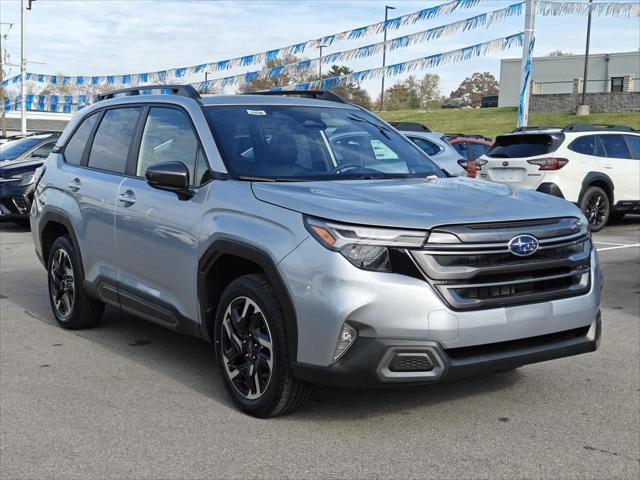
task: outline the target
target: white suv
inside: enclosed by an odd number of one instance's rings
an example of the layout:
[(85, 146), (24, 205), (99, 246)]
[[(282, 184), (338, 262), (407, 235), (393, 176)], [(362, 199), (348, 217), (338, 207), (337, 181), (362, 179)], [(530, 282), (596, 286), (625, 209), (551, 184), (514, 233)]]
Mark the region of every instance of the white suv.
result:
[(610, 218), (619, 218), (628, 213), (640, 213), (640, 132), (625, 126), (597, 126), (589, 124), (577, 124), (563, 128), (527, 127), (516, 130), (510, 134), (498, 136), (492, 148), (478, 160), (479, 178), (535, 190), (564, 198), (578, 205), (588, 219), (593, 231), (598, 231), (604, 227)]

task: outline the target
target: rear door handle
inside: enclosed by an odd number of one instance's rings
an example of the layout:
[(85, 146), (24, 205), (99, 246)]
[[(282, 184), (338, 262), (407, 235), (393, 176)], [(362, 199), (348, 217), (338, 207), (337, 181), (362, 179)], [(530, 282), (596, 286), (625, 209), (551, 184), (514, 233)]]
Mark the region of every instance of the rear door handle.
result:
[(71, 191), (75, 192), (79, 190), (81, 186), (81, 182), (80, 182), (79, 178), (75, 178), (69, 182), (68, 187)]
[(136, 200), (134, 192), (130, 190), (127, 190), (126, 192), (119, 194), (118, 199), (121, 202), (129, 205), (134, 204)]

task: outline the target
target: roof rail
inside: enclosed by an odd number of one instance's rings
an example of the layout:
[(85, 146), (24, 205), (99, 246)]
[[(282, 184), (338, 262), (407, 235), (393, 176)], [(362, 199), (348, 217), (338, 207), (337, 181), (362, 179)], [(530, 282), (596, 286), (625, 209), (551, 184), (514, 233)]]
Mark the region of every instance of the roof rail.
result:
[(390, 122), (388, 123), (398, 130), (402, 131), (423, 132), (432, 132), (429, 128), (422, 124), (417, 122)]
[(562, 129), (562, 127), (558, 127), (546, 126), (540, 125), (542, 126), (528, 126), (518, 127), (510, 132), (513, 133), (517, 133), (531, 131), (551, 130), (556, 129)]
[(577, 124), (571, 124), (564, 127), (563, 131), (572, 132), (579, 132), (598, 131), (602, 130), (624, 132), (635, 132), (636, 130), (631, 127), (623, 125), (594, 124), (586, 123), (579, 123)]
[(484, 139), (485, 140), (492, 141), (492, 139), (488, 137), (479, 134), (475, 134), (453, 133), (447, 133), (444, 135), (448, 138), (458, 138), (462, 137), (467, 138)]
[(139, 86), (115, 90), (98, 95), (98, 101), (114, 98), (119, 95), (131, 95), (129, 96), (142, 95), (144, 91), (152, 90), (165, 90), (169, 94), (183, 96), (197, 100), (201, 100), (201, 97), (197, 90), (191, 85), (148, 85), (144, 86)]
[(283, 96), (297, 96), (307, 98), (317, 99), (337, 102), (340, 103), (349, 103), (338, 95), (332, 92), (323, 90), (269, 90), (267, 91), (245, 92), (244, 95), (260, 95)]

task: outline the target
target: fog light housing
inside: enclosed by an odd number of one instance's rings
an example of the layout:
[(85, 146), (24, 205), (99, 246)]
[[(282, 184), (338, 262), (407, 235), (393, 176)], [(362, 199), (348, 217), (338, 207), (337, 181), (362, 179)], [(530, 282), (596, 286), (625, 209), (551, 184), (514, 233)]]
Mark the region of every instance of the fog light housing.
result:
[(339, 336), (335, 352), (333, 359), (334, 362), (341, 358), (353, 344), (356, 340), (358, 336), (357, 330), (353, 327), (347, 323), (344, 323)]

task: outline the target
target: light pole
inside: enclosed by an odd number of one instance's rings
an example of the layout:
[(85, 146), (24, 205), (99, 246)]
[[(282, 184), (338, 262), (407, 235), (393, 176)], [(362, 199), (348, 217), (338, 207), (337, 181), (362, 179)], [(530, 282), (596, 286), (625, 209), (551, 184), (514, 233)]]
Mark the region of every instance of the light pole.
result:
[(518, 111), (518, 127), (526, 127), (528, 123), (529, 106), (531, 77), (533, 72), (533, 65), (532, 52), (535, 40), (534, 32), (535, 24), (535, 16), (536, 0), (526, 0), (525, 22), (523, 44), (523, 51), (521, 65), (520, 97)]
[[(27, 3), (25, 0), (21, 0), (21, 52), (20, 73), (21, 87), (20, 91), (21, 115), (21, 131), (22, 135), (26, 135), (27, 130), (26, 109), (26, 27), (26, 17)], [(28, 3), (28, 7), (31, 8), (31, 1), (29, 0)]]
[(327, 48), (327, 45), (318, 45), (317, 47), (319, 50), (319, 73), (318, 71), (319, 77), (319, 82), (322, 82), (322, 66), (323, 54), (322, 56), (323, 48)]
[(586, 96), (587, 83), (588, 71), (589, 53), (590, 47), (590, 40), (592, 17), (592, 6), (593, 0), (589, 0), (589, 6), (587, 27), (586, 40), (585, 54), (584, 65), (584, 70), (581, 101), (577, 109), (576, 115), (580, 116), (589, 114), (590, 110), (589, 106), (585, 104)]
[(381, 83), (380, 106), (380, 111), (384, 111), (384, 97), (385, 83), (386, 51), (387, 31), (388, 11), (393, 9), (394, 11), (395, 7), (385, 5), (385, 22), (383, 27), (384, 33), (383, 42), (384, 40), (383, 49), (382, 67), (383, 69)]

